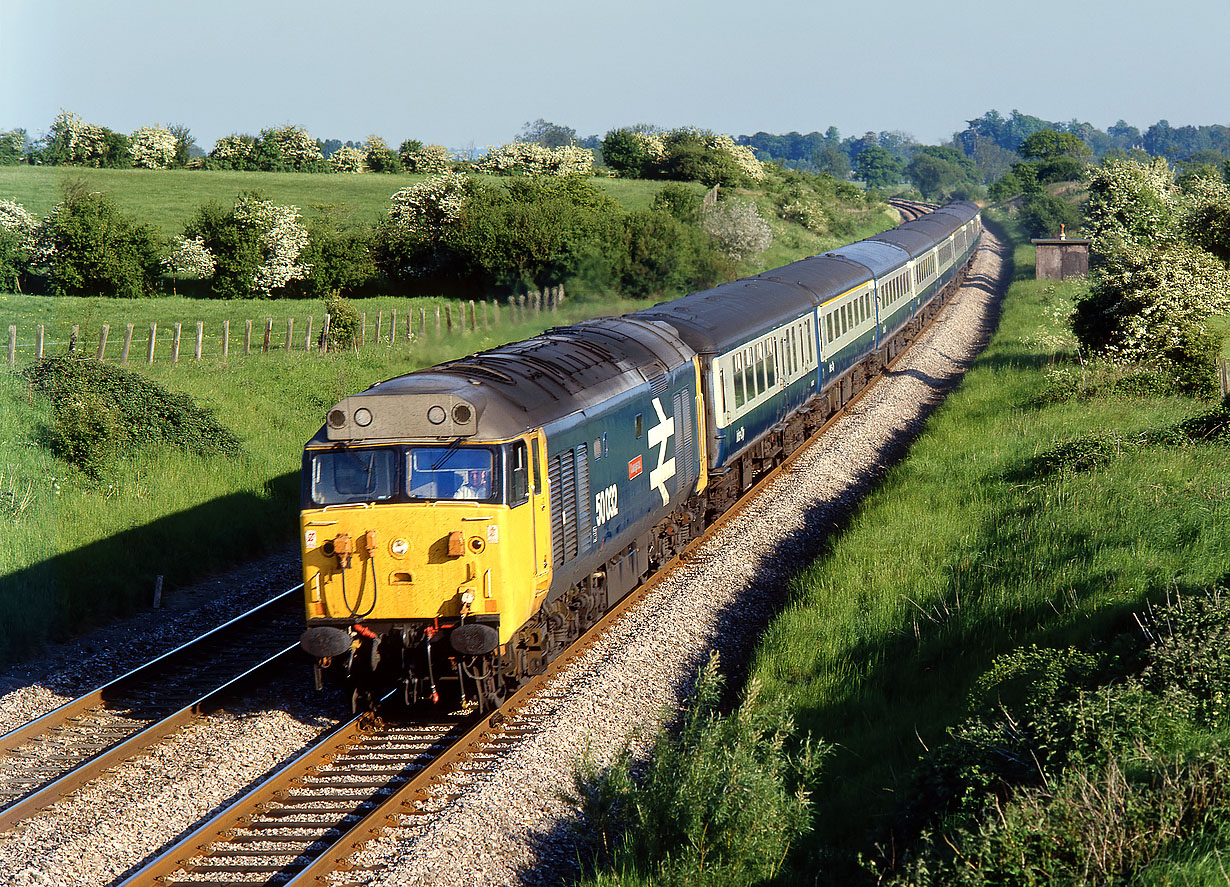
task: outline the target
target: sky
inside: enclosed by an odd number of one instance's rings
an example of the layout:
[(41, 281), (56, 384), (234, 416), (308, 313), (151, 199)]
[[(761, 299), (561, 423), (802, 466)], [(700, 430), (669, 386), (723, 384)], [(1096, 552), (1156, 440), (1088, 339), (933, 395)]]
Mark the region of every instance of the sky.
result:
[(33, 139), (44, 135), (61, 109), (123, 133), (148, 125), (186, 125), (206, 151), (222, 136), (293, 124), (321, 139), (362, 140), (375, 133), (395, 147), (409, 137), (463, 151), (506, 143), (537, 118), (572, 127), (581, 138), (626, 125), (695, 126), (731, 135), (839, 130), (843, 136), (898, 129), (927, 144), (941, 143), (989, 110), (1019, 111), (1056, 122), (1078, 119), (1104, 129), (1121, 118), (1143, 130), (1161, 118), (1174, 125), (1230, 123), (1223, 87), (1230, 81), (1230, 3), (1140, 0), (1035, 0), (1030, 4), (987, 0), (832, 2), (828, 0), (625, 0), (621, 2), (448, 0), (425, 3), (382, 0), (212, 0), (194, 3), (154, 0), (0, 0), (0, 131), (24, 127)]

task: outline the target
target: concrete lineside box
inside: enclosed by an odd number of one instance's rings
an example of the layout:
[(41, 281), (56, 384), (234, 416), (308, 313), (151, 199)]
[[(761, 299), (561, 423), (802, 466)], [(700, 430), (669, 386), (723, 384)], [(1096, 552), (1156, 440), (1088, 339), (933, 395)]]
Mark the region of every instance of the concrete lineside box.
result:
[(1030, 240), (1036, 246), (1036, 279), (1046, 279), (1061, 280), (1070, 278), (1087, 276), (1089, 263), (1089, 239), (1048, 238)]

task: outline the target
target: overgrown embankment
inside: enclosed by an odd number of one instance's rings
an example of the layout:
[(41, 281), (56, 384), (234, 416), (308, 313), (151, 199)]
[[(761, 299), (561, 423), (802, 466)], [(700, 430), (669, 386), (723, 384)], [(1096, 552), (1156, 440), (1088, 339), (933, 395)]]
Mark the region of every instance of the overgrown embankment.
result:
[[(819, 560), (792, 583), (789, 603), (763, 637), (752, 673), (762, 701), (784, 705), (794, 730), (786, 751), (808, 740), (832, 746), (814, 778), (804, 780), (812, 805), (812, 830), (798, 837), (773, 883), (1161, 883), (1199, 882), (1219, 870), (1230, 803), (1220, 785), (1230, 763), (1223, 706), (1228, 667), (1202, 640), (1222, 636), (1230, 619), (1221, 588), (1230, 583), (1230, 447), (1226, 410), (1193, 398), (1160, 394), (1148, 377), (1084, 380), (1064, 321), (1084, 283), (1051, 284), (1018, 278), (1007, 297), (999, 331), (958, 388), (936, 412), (904, 461), (891, 469)], [(689, 866), (646, 861), (626, 852), (610, 861), (625, 883), (648, 883)], [(669, 855), (695, 862), (696, 845), (684, 841)], [(1020, 247), (1016, 265), (1032, 276), (1032, 250)], [(780, 847), (776, 832), (762, 842), (767, 851)], [(740, 883), (715, 871), (711, 883)], [(651, 803), (653, 788), (628, 803)]]

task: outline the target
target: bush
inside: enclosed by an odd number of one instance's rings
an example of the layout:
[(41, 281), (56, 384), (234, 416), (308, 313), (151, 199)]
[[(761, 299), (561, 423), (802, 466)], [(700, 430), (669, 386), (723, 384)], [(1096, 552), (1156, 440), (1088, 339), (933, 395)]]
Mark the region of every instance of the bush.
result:
[(1031, 237), (1058, 237), (1062, 225), (1069, 234), (1074, 233), (1080, 225), (1081, 217), (1078, 208), (1066, 201), (1040, 190), (1027, 195), (1022, 204), (1021, 221)]
[(214, 260), (215, 266), (211, 287), (213, 293), (222, 298), (242, 298), (267, 297), (285, 289), (289, 283), (307, 278), (311, 268), (302, 257), (309, 243), (309, 234), (299, 220), (299, 209), (293, 206), (280, 206), (263, 199), (258, 192), (242, 192), (229, 210), (217, 204), (209, 204), (200, 208), (186, 226), (185, 239), (199, 239)]
[(47, 266), (54, 292), (58, 295), (134, 298), (152, 295), (160, 272), (162, 247), (152, 226), (139, 224), (120, 211), (110, 199), (99, 193), (87, 193), (79, 183), (68, 187), (64, 201), (57, 205), (38, 231), (37, 260)]
[[(739, 709), (724, 717), (718, 711), (722, 685), (715, 654), (701, 671), (677, 735), (660, 733), (641, 778), (634, 778), (627, 748), (606, 772), (585, 761), (577, 771), (575, 796), (601, 844), (599, 862), (632, 882), (667, 885), (759, 883), (773, 877), (794, 842), (810, 829), (809, 799), (799, 787), (816, 777), (824, 751), (807, 743), (794, 755), (786, 749), (786, 738), (794, 730), (783, 701), (769, 702), (759, 699), (756, 686), (751, 684)], [(593, 882), (609, 883), (599, 875)]]
[(336, 351), (358, 347), (361, 334), (362, 320), (360, 313), (353, 304), (336, 293), (332, 293), (324, 299), (324, 309), (329, 318), (329, 333), (326, 345), (328, 351)]
[(70, 356), (47, 358), (22, 371), (32, 388), (51, 399), (49, 443), (53, 453), (96, 479), (118, 458), (152, 446), (173, 446), (198, 455), (238, 455), (242, 449), (237, 437), (184, 394), (172, 392), (139, 375), (95, 361)]
[(1230, 606), (1224, 589), (1213, 589), (1203, 598), (1174, 600), (1161, 610), (1137, 614), (1139, 630), (1114, 640), (1102, 654), (1028, 648), (1000, 657), (970, 696), (970, 717), (952, 732), (952, 741), (926, 755), (910, 795), (916, 801), (908, 816), (919, 840), (894, 846), (896, 859), (881, 861), (882, 882), (918, 885), (1073, 884), (1135, 884), (1144, 868), (1173, 854), (1183, 858), (1190, 847), (1222, 843), (1230, 828), (1230, 753), (1219, 740), (1230, 711), (1230, 642)]
[[(698, 226), (681, 221), (674, 215), (659, 209), (633, 211), (622, 219), (618, 229), (615, 248), (618, 283), (622, 291), (634, 297), (663, 296), (708, 288), (729, 276), (729, 269), (712, 247), (710, 240)], [(673, 209), (682, 210), (686, 204), (674, 204)]]
[(644, 142), (633, 129), (620, 128), (608, 131), (601, 144), (601, 150), (604, 163), (622, 177), (639, 178), (644, 175), (649, 161), (649, 155)]
[(287, 288), (290, 295), (295, 297), (324, 298), (333, 293), (354, 294), (370, 286), (378, 275), (371, 249), (371, 230), (362, 225), (342, 223), (330, 213), (314, 217), (308, 224), (308, 241), (299, 257), (299, 263), (310, 269), (306, 276), (290, 283)]
[(754, 204), (748, 201), (723, 201), (705, 211), (702, 220), (703, 229), (714, 239), (718, 249), (734, 261), (747, 261), (767, 249), (772, 241), (772, 230), (760, 216)]

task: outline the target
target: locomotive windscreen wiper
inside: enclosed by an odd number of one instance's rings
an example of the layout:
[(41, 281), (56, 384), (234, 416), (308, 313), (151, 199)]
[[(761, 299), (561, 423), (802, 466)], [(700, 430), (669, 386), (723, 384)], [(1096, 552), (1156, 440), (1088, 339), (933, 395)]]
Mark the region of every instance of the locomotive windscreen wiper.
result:
[(446, 449), (438, 461), (433, 464), (431, 471), (437, 471), (444, 465), (459, 446), (463, 438), (458, 436)]

